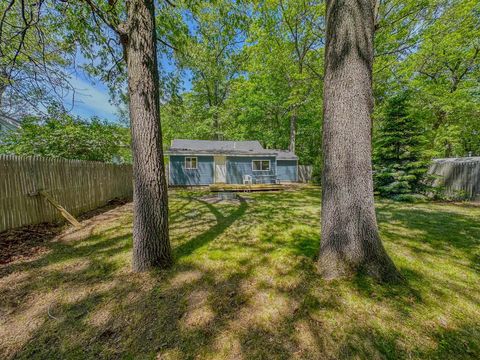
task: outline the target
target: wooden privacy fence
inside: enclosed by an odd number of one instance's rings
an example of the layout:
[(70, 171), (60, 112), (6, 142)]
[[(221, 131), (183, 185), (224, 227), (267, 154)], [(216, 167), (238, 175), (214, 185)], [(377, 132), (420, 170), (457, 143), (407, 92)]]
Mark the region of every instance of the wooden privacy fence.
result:
[(100, 207), (115, 198), (131, 198), (133, 190), (132, 181), (132, 165), (117, 165), (86, 161), (42, 158), (38, 157), (20, 157), (9, 155), (0, 155), (0, 232), (9, 229), (25, 225), (41, 223), (62, 219), (59, 211), (55, 208), (42, 196), (38, 195), (41, 190), (46, 192), (69, 212), (74, 215)]
[(449, 195), (453, 197), (461, 197), (470, 200), (480, 200), (480, 157), (466, 157), (464, 158), (456, 158), (438, 159), (434, 160), (429, 169), (429, 174), (434, 176), (433, 186), (438, 187), (443, 187), (446, 195)]
[(298, 165), (298, 181), (303, 183), (307, 183), (312, 180), (312, 169), (313, 169), (312, 165)]

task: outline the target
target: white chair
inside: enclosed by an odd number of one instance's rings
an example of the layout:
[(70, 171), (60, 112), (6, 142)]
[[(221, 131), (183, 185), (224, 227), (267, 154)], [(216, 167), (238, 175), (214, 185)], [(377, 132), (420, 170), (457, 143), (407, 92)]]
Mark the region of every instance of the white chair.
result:
[(248, 184), (252, 185), (253, 184), (253, 180), (251, 175), (244, 175), (243, 178), (243, 185)]

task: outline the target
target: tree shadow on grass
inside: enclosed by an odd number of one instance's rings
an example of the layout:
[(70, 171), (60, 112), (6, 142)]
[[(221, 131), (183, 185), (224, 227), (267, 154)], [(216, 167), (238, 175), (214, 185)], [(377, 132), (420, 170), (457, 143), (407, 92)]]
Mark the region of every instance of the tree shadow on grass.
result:
[(224, 216), (215, 206), (204, 200), (197, 198), (195, 200), (206, 206), (211, 213), (215, 216), (216, 224), (204, 232), (196, 236), (187, 242), (182, 244), (174, 249), (174, 254), (175, 258), (185, 257), (192, 254), (197, 249), (212, 241), (220, 235), (237, 220), (244, 215), (248, 207), (246, 200), (242, 197), (238, 196), (240, 205), (227, 216)]
[(301, 255), (309, 258), (315, 260), (318, 256), (320, 241), (320, 228), (298, 227), (294, 227), (290, 223), (289, 229), (285, 229), (284, 233), (280, 234), (273, 232), (264, 232), (261, 237), (261, 240), (275, 246), (290, 250), (294, 255)]
[[(2, 277), (17, 271), (21, 271), (38, 269), (50, 265), (68, 260), (73, 260), (77, 258), (84, 258), (88, 257), (91, 260), (99, 255), (103, 256), (112, 256), (119, 252), (129, 250), (131, 246), (128, 241), (132, 238), (130, 234), (116, 236), (110, 237), (106, 240), (102, 239), (102, 236), (98, 235), (89, 237), (80, 247), (78, 243), (53, 242), (48, 245), (49, 250), (47, 254), (32, 261), (9, 264), (0, 268), (0, 274)], [(122, 227), (118, 227), (120, 233)]]
[(447, 251), (452, 247), (468, 252), (472, 249), (477, 248), (480, 244), (480, 226), (476, 219), (453, 212), (445, 211), (433, 211), (428, 209), (414, 208), (403, 208), (397, 209), (393, 206), (385, 206), (378, 210), (379, 221), (400, 222), (406, 229), (422, 231), (422, 241), (427, 243), (437, 250)]
[(459, 261), (463, 261), (466, 257), (470, 262), (470, 268), (480, 273), (480, 226), (477, 219), (470, 216), (466, 216), (458, 213), (446, 211), (433, 211), (428, 209), (416, 208), (402, 208), (398, 209), (391, 205), (380, 208), (378, 211), (378, 216), (381, 223), (396, 223), (401, 225), (401, 228), (406, 228), (414, 234), (410, 236), (404, 233), (396, 233), (394, 228), (385, 232), (391, 237), (393, 242), (399, 242), (413, 251), (418, 254), (423, 254), (426, 256), (438, 255), (440, 254), (449, 258), (457, 256)]
[(412, 282), (416, 283), (424, 281), (424, 277), (416, 271), (405, 267), (399, 269), (404, 278), (405, 281), (392, 284), (379, 284), (369, 276), (363, 273), (357, 274), (351, 281), (351, 285), (359, 294), (368, 299), (388, 302), (393, 307), (404, 317), (410, 316), (416, 305), (423, 303), (422, 292), (413, 285)]
[[(360, 277), (351, 282), (324, 283), (317, 275), (312, 254), (318, 251), (318, 212), (304, 211), (306, 197), (295, 193), (276, 196), (252, 195), (251, 207), (241, 202), (238, 206), (191, 201), (198, 204), (200, 217), (212, 214), (210, 228), (191, 228), (188, 243), (178, 245), (175, 251), (178, 260), (172, 269), (141, 274), (130, 274), (129, 263), (131, 247), (129, 235), (117, 234), (127, 229), (109, 229), (107, 237), (95, 236), (81, 241), (55, 247), (44, 262), (35, 263), (35, 268), (21, 267), (31, 276), (27, 282), (17, 281), (15, 287), (26, 290), (15, 298), (24, 305), (14, 305), (18, 314), (6, 314), (7, 321), (0, 326), (19, 326), (18, 334), (8, 328), (10, 341), (22, 341), (14, 353), (5, 353), (7, 358), (92, 358), (233, 359), (408, 358), (472, 358), (479, 353), (478, 340), (479, 323), (474, 318), (467, 321), (455, 320), (443, 330), (423, 320), (416, 312), (432, 304), (425, 303), (430, 294), (432, 280), (405, 264), (401, 271), (411, 282), (410, 288), (380, 286)], [(74, 260), (85, 260), (85, 264), (77, 269), (62, 266), (70, 257)], [(35, 297), (45, 298), (46, 303), (34, 313), (28, 311), (36, 304)], [(196, 224), (198, 219), (189, 219), (183, 214), (174, 221)], [(266, 236), (281, 229), (287, 233), (271, 238)], [(440, 304), (434, 302), (432, 310), (437, 318)], [(195, 251), (208, 244), (208, 251)], [(172, 241), (175, 248), (178, 239), (174, 237)], [(471, 315), (472, 310), (461, 309)], [(178, 209), (182, 204), (172, 204)], [(427, 346), (422, 340), (428, 338)]]
[(458, 327), (440, 326), (432, 331), (428, 334), (434, 341), (435, 345), (425, 346), (420, 346), (425, 344), (419, 339), (409, 339), (409, 341), (420, 344), (408, 350), (401, 339), (402, 334), (397, 331), (388, 332), (379, 327), (356, 327), (347, 333), (344, 340), (339, 348), (338, 354), (338, 358), (345, 359), (358, 359), (360, 354), (371, 354), (370, 358), (391, 359), (436, 359), (440, 360), (449, 359), (477, 359), (480, 352), (480, 348), (477, 340), (480, 333), (480, 329), (477, 323), (468, 321)]

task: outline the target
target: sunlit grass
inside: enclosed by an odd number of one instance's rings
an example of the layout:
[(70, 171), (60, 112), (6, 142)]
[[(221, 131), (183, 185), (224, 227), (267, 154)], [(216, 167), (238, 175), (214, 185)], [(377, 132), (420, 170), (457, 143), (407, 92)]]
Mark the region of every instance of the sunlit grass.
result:
[(386, 248), (407, 280), (407, 284), (391, 286), (377, 284), (362, 276), (349, 281), (322, 282), (314, 271), (320, 238), (320, 190), (313, 187), (299, 190), (277, 193), (245, 194), (243, 201), (215, 202), (205, 192), (175, 191), (170, 195), (171, 236), (176, 262), (173, 269), (142, 274), (131, 274), (131, 211), (129, 206), (114, 210), (88, 222), (84, 230), (65, 234), (49, 244), (49, 251), (27, 261), (12, 263), (0, 268), (0, 358), (56, 358), (267, 359), (336, 359), (340, 358), (391, 359), (478, 359), (480, 355), (480, 207), (443, 204), (408, 204), (380, 201), (377, 206), (378, 219)]

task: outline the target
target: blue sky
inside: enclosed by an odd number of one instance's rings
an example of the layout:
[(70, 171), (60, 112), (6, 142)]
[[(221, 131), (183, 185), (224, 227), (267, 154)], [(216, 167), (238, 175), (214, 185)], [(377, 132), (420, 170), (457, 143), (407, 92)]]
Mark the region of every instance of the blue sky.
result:
[[(75, 98), (72, 105), (72, 97), (70, 96), (64, 99), (64, 105), (72, 114), (77, 115), (83, 118), (89, 118), (96, 116), (109, 121), (118, 121), (118, 108), (110, 103), (110, 95), (107, 86), (100, 81), (93, 79), (82, 71), (82, 65), (88, 62), (79, 51), (76, 55), (75, 61), (77, 68), (71, 78), (71, 84), (76, 89)], [(159, 61), (161, 69), (167, 72), (175, 72), (176, 68), (170, 54), (163, 53), (159, 55)], [(182, 73), (182, 83), (183, 91), (190, 91), (192, 87), (192, 73), (187, 70)], [(184, 19), (193, 35), (196, 31), (195, 25), (190, 18), (186, 17)]]
[[(80, 65), (71, 77), (70, 83), (76, 90), (74, 100), (71, 95), (64, 99), (64, 105), (72, 114), (77, 115), (83, 118), (89, 118), (96, 116), (109, 121), (118, 121), (118, 107), (110, 103), (110, 95), (107, 86), (99, 80), (93, 79), (82, 71)], [(159, 60), (163, 69), (169, 72), (176, 69), (168, 57), (162, 55)], [(191, 73), (187, 70), (182, 78), (184, 91), (189, 91), (191, 88)], [(77, 55), (76, 63), (81, 65), (85, 61), (81, 55)]]
[(90, 79), (79, 69), (72, 77), (70, 83), (76, 90), (74, 99), (70, 96), (64, 100), (64, 104), (67, 109), (71, 109), (71, 113), (79, 116), (83, 118), (91, 118), (93, 115), (111, 121), (116, 121), (118, 117), (117, 114), (117, 107), (110, 103), (110, 96), (107, 87), (102, 83), (100, 81), (94, 82)]

